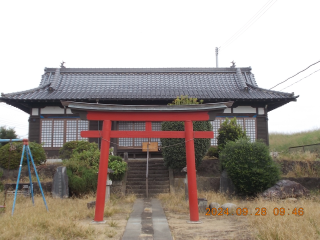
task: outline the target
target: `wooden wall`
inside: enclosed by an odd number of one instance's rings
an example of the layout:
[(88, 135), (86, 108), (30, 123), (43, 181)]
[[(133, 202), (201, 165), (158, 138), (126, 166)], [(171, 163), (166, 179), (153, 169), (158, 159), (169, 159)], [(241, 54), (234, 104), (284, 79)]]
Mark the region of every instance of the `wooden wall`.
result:
[(263, 116), (265, 115), (261, 116), (258, 116), (256, 117), (257, 121), (256, 120), (257, 128), (257, 139), (261, 139), (268, 145), (269, 145), (269, 141), (268, 126), (268, 120), (267, 116)]
[(29, 120), (29, 141), (32, 142), (40, 143), (40, 118), (38, 117), (30, 117)]

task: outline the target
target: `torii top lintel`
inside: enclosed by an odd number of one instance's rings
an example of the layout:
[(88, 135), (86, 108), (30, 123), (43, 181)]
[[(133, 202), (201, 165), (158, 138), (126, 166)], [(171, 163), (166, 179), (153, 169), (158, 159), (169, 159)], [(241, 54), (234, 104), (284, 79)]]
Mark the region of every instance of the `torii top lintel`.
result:
[(73, 113), (79, 113), (81, 120), (100, 120), (123, 121), (187, 121), (185, 120), (194, 121), (201, 121), (214, 120), (218, 112), (221, 113), (228, 107), (232, 106), (233, 102), (212, 103), (192, 105), (125, 105), (105, 104), (89, 103), (77, 102), (61, 101), (62, 105), (71, 109)]

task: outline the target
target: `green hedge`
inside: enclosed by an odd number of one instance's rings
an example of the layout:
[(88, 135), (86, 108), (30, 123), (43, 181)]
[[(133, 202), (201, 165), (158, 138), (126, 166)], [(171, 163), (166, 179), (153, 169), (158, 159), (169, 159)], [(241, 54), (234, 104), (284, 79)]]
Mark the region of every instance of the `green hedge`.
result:
[[(162, 149), (162, 155), (164, 159), (165, 165), (171, 168), (176, 169), (183, 169), (186, 165), (186, 152), (185, 139), (163, 138), (161, 139)], [(210, 139), (195, 139), (194, 142), (195, 148), (195, 152), (196, 168), (200, 164), (207, 151), (210, 146)], [(162, 131), (184, 131), (184, 122), (162, 122)], [(208, 121), (193, 121), (193, 127), (194, 131), (212, 131), (212, 124)]]
[(247, 195), (254, 195), (257, 193), (261, 192), (274, 185), (280, 178), (280, 168), (271, 158), (268, 147), (261, 141), (251, 143), (248, 139), (240, 139), (233, 142), (229, 140), (220, 154), (219, 158), (223, 168), (227, 171), (228, 175), (234, 184), (238, 192)]
[(69, 141), (71, 142), (66, 142), (63, 146), (59, 151), (59, 156), (60, 158), (65, 160), (70, 158), (74, 150), (77, 152), (82, 152), (82, 151), (91, 149), (93, 147), (96, 149), (98, 149), (98, 145), (95, 143), (91, 143), (87, 141)]
[[(66, 143), (62, 151), (67, 152), (66, 149), (72, 149), (72, 153), (68, 159), (63, 161), (67, 169), (67, 173), (69, 180), (69, 186), (70, 194), (76, 196), (80, 196), (92, 192), (96, 192), (98, 176), (100, 156), (100, 151), (95, 143), (85, 143), (82, 141), (78, 143), (74, 142), (70, 144)], [(109, 164), (108, 168), (112, 169), (115, 173), (110, 174), (110, 180), (121, 180), (123, 177), (127, 168), (127, 164), (123, 161), (121, 157), (117, 156), (109, 156)]]
[[(15, 169), (19, 168), (20, 163), (21, 159), (23, 144), (22, 142), (13, 142), (12, 144), (15, 148), (15, 150), (10, 151), (10, 144), (3, 145), (0, 149), (0, 167), (7, 169)], [(33, 159), (35, 164), (38, 165), (42, 164), (46, 162), (46, 155), (44, 150), (40, 144), (33, 142), (29, 142), (29, 145)], [(24, 153), (24, 157), (23, 164), (27, 164), (27, 159)]]

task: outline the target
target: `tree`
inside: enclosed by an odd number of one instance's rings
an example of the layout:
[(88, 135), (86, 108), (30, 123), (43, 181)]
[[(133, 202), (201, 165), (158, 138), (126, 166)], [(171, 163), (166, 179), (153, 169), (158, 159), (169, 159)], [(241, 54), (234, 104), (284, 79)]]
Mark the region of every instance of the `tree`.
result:
[(238, 139), (247, 137), (245, 131), (242, 130), (241, 126), (237, 124), (235, 116), (234, 118), (230, 120), (227, 117), (226, 119), (221, 125), (221, 126), (218, 131), (217, 144), (218, 142), (218, 151), (219, 153), (223, 150), (225, 146), (228, 141), (235, 141)]
[[(186, 166), (186, 158), (185, 139), (177, 138), (165, 138), (161, 139), (162, 149), (162, 154), (164, 159), (165, 165), (171, 168), (176, 169), (181, 169)], [(210, 139), (194, 139), (195, 150), (195, 154), (196, 168), (200, 164), (207, 151), (210, 146)], [(162, 122), (162, 131), (184, 131), (184, 122)], [(179, 96), (171, 103), (168, 105), (177, 105), (198, 104), (204, 102), (201, 100), (198, 102), (197, 98), (188, 98), (188, 96)], [(208, 121), (193, 121), (193, 127), (194, 131), (212, 131), (212, 124)]]
[[(14, 129), (15, 128), (8, 128), (5, 126), (1, 126), (0, 129), (0, 139), (16, 139), (18, 138), (16, 133)], [(4, 145), (7, 143), (3, 143), (1, 144), (0, 142), (0, 148), (3, 144)]]

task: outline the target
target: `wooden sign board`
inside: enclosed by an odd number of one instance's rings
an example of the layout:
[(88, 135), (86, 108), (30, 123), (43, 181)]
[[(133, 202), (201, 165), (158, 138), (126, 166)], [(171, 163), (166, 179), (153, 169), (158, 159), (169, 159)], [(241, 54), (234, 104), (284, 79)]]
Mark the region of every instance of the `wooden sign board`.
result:
[[(158, 152), (158, 142), (150, 142), (149, 147), (149, 152)], [(143, 152), (147, 152), (147, 150), (148, 142), (142, 142), (142, 150)]]

